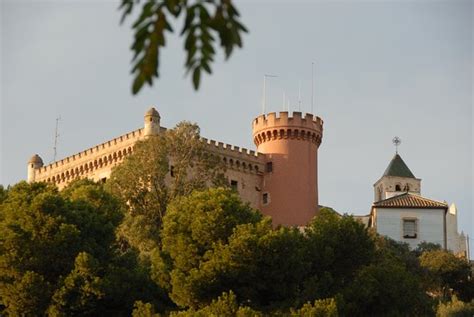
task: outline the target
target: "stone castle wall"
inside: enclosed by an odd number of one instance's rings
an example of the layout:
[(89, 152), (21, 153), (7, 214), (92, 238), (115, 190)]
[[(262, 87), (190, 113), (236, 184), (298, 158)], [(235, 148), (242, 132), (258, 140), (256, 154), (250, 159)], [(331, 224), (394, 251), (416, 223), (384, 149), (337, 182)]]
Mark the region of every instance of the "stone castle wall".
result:
[[(124, 159), (134, 151), (134, 147), (137, 142), (145, 138), (144, 129), (141, 128), (128, 133), (52, 163), (35, 169), (34, 181), (54, 183), (60, 190), (75, 179), (87, 178), (97, 181), (105, 181), (109, 178), (113, 168), (123, 162)], [(258, 208), (260, 204), (260, 191), (265, 159), (263, 155), (251, 150), (208, 139), (202, 137), (201, 141), (206, 143), (211, 152), (221, 157), (226, 167), (226, 175), (230, 182), (233, 181), (243, 200), (250, 203), (254, 208)], [(160, 127), (160, 133), (165, 132), (166, 128)]]
[[(311, 114), (303, 116), (301, 112), (294, 112), (291, 117), (287, 111), (258, 116), (253, 122), (253, 138), (258, 151), (249, 150), (217, 141), (201, 138), (211, 152), (219, 156), (226, 166), (225, 174), (231, 186), (238, 191), (243, 201), (248, 202), (253, 207), (272, 217), (275, 225), (289, 225), (304, 226), (318, 211), (317, 180), (317, 151), (322, 139), (322, 119)], [(60, 190), (75, 179), (88, 178), (97, 181), (105, 181), (109, 178), (114, 167), (122, 163), (127, 156), (133, 153), (136, 143), (151, 135), (165, 132), (166, 128), (160, 126), (160, 114), (152, 107), (144, 115), (144, 128), (138, 129), (45, 166), (38, 155), (33, 156), (28, 163), (28, 181), (33, 182), (43, 181), (55, 184)]]

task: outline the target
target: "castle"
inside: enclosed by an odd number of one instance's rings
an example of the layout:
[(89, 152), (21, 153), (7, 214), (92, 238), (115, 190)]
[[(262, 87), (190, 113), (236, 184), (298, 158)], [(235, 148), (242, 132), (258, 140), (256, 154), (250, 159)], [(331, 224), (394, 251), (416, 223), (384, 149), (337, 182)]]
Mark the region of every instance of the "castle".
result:
[[(318, 150), (322, 140), (323, 130), (323, 122), (321, 118), (307, 113), (303, 116), (302, 112), (278, 112), (256, 117), (252, 123), (253, 139), (258, 151), (250, 150), (202, 138), (211, 152), (219, 156), (226, 165), (226, 174), (231, 186), (238, 191), (243, 201), (248, 202), (253, 207), (272, 217), (274, 225), (305, 226), (318, 212), (318, 176), (317, 172)], [(119, 164), (134, 151), (135, 144), (149, 136), (161, 133), (167, 130), (160, 125), (160, 116), (156, 108), (150, 108), (145, 114), (143, 127), (45, 166), (40, 156), (36, 154), (28, 161), (28, 182), (45, 182), (54, 183), (60, 190), (73, 180), (80, 178), (87, 178), (97, 181), (105, 181), (110, 177), (113, 167)]]

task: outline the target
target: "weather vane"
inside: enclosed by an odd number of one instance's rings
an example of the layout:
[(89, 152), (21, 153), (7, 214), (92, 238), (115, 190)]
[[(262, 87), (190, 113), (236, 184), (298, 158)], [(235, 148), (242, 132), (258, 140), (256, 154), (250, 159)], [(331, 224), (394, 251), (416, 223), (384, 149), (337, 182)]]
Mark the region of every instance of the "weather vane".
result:
[(398, 147), (401, 143), (402, 142), (400, 138), (397, 136), (396, 136), (392, 139), (392, 143), (395, 145), (396, 149), (396, 154), (398, 154)]

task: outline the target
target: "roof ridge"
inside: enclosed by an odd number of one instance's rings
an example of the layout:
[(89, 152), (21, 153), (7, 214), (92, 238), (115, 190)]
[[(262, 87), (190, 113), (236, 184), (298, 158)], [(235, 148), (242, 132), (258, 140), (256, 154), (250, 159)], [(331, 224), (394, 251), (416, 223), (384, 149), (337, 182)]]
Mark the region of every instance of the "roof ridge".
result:
[[(415, 193), (406, 192), (402, 194), (390, 197), (386, 199), (375, 202), (373, 204), (374, 208), (379, 206), (384, 207), (401, 207), (405, 206), (420, 207), (439, 207), (448, 208), (448, 204), (446, 202), (438, 201), (433, 199), (427, 198)], [(427, 204), (426, 206), (420, 205), (423, 203)], [(419, 205), (416, 204), (416, 201), (418, 201)], [(414, 199), (411, 201), (406, 199)], [(399, 201), (399, 204), (395, 203)]]

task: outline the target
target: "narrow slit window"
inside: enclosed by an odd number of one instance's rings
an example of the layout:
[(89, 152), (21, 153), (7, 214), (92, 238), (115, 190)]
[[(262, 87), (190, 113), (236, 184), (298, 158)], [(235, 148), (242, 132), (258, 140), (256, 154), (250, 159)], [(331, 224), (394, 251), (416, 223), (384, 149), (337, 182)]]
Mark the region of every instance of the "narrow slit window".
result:
[(269, 203), (269, 200), (268, 193), (263, 193), (262, 197), (262, 201), (264, 205)]
[(266, 172), (269, 173), (273, 171), (273, 163), (271, 162), (267, 162), (266, 165)]

